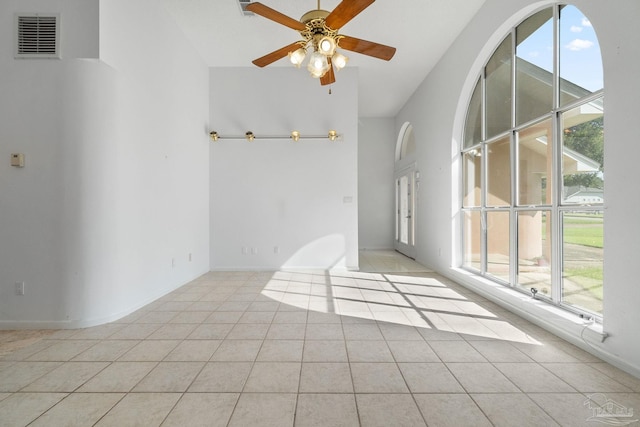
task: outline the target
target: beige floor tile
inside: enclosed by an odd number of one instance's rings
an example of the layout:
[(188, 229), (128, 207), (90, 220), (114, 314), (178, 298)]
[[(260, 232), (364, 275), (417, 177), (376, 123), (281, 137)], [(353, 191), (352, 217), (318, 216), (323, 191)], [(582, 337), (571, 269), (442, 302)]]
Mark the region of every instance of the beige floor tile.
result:
[(182, 341), (176, 340), (150, 340), (148, 341), (142, 341), (118, 359), (120, 361), (161, 361)]
[(190, 392), (219, 392), (228, 393), (241, 392), (250, 373), (252, 366), (252, 362), (208, 362), (187, 390)]
[(109, 339), (134, 340), (141, 340), (145, 339), (154, 332), (162, 325), (158, 324), (131, 324), (125, 326), (110, 336)]
[(270, 324), (235, 324), (225, 339), (230, 340), (261, 340), (265, 338), (269, 329)]
[(90, 426), (94, 424), (126, 395), (122, 393), (72, 393), (56, 405), (45, 413), (29, 426), (35, 427), (68, 426)]
[(556, 422), (525, 394), (519, 394), (511, 393), (507, 394), (497, 393), (495, 394), (474, 394), (471, 396), (483, 412), (496, 427), (507, 426), (513, 426), (515, 421), (519, 427), (559, 426)]
[(511, 344), (520, 350), (533, 360), (539, 363), (572, 363), (579, 362), (579, 360), (560, 349), (555, 346), (552, 342), (548, 343), (534, 344), (520, 343), (516, 342)]
[(307, 325), (305, 337), (306, 340), (340, 340), (344, 339), (344, 333), (343, 335), (342, 325), (336, 324), (314, 324), (308, 323)]
[(346, 343), (348, 355), (350, 362), (393, 362), (394, 360), (390, 350), (387, 345), (386, 341), (362, 341), (348, 340)]
[(391, 323), (380, 323), (379, 327), (384, 337), (388, 341), (424, 341), (423, 337), (417, 330), (414, 326), (402, 325), (395, 324)]
[(342, 323), (341, 316), (332, 312), (327, 312), (309, 311), (307, 319), (307, 323), (311, 323), (336, 324)]
[(220, 340), (225, 338), (233, 328), (234, 324), (224, 324), (204, 323), (197, 326), (194, 330), (188, 337), (188, 339)]
[(424, 340), (418, 341), (387, 341), (387, 344), (396, 362), (440, 362), (439, 358), (431, 348)]
[(190, 335), (197, 326), (196, 324), (180, 323), (170, 323), (160, 327), (160, 328), (150, 335), (147, 339), (154, 340), (179, 340), (184, 339)]
[(133, 392), (185, 392), (204, 365), (204, 362), (160, 362), (149, 374), (134, 387)]
[(0, 393), (0, 401), (1, 401), (12, 395), (12, 393)]
[(136, 340), (104, 340), (99, 342), (87, 350), (79, 354), (72, 359), (74, 361), (115, 361), (124, 354), (140, 342)]
[(178, 313), (173, 311), (151, 311), (136, 320), (136, 323), (143, 324), (162, 324), (170, 322)]
[(617, 381), (636, 392), (640, 392), (640, 378), (637, 378), (628, 373), (623, 371), (618, 368), (611, 365), (607, 363), (600, 362), (598, 363), (588, 363), (588, 367), (589, 366), (603, 373)]
[(343, 325), (344, 336), (346, 340), (383, 340), (384, 338), (377, 324), (373, 323), (369, 324), (347, 324)]
[(508, 342), (488, 340), (489, 341), (471, 341), (470, 344), (490, 362), (533, 362), (533, 360), (524, 353), (512, 345)]
[(345, 341), (339, 340), (312, 340), (308, 341), (305, 341), (304, 345), (303, 362), (347, 362), (348, 358), (346, 348)]
[[(206, 313), (210, 314), (218, 308), (221, 302), (215, 301), (209, 301), (201, 300), (192, 303), (186, 311), (194, 311)], [(173, 322), (176, 318), (172, 319)]]
[(226, 301), (221, 303), (217, 309), (217, 311), (238, 311), (242, 312), (246, 311), (249, 307), (250, 306), (250, 302), (229, 301)]
[(534, 401), (543, 410), (557, 422), (564, 427), (576, 427), (606, 425), (602, 423), (588, 421), (588, 418), (594, 414), (585, 403), (588, 399), (584, 394), (578, 393), (531, 393), (527, 396)]
[(351, 363), (351, 368), (355, 392), (358, 393), (408, 393), (409, 391), (401, 374), (400, 371), (395, 363)]
[(494, 366), (499, 370), (512, 382), (522, 390), (527, 393), (535, 392), (558, 393), (572, 393), (577, 391), (556, 376), (538, 364), (534, 363), (495, 363)]
[(353, 393), (354, 389), (351, 377), (350, 367), (348, 363), (303, 363), (300, 382), (300, 393)]
[(308, 315), (306, 311), (300, 312), (294, 312), (278, 311), (273, 318), (273, 323), (282, 324), (306, 324)]
[(480, 353), (466, 341), (428, 341), (429, 344), (438, 356), (443, 362), (484, 362), (488, 361)]
[(110, 336), (124, 328), (124, 325), (112, 323), (102, 325), (83, 329), (77, 331), (71, 336), (75, 340), (100, 340), (109, 338)]
[(205, 319), (203, 323), (210, 323), (223, 324), (228, 323), (233, 324), (237, 323), (244, 313), (245, 312), (239, 311), (224, 311), (220, 312), (213, 312)]
[(188, 301), (168, 301), (163, 303), (154, 309), (156, 311), (160, 311), (179, 312), (187, 310), (193, 303)]
[(449, 370), (446, 365), (439, 363), (399, 363), (398, 365), (407, 384), (412, 393), (464, 393), (464, 390)]
[(296, 403), (297, 398), (296, 394), (270, 393), (243, 393), (240, 397), (229, 423), (229, 427), (245, 427), (250, 426), (273, 427), (280, 427), (293, 426)]
[(34, 354), (27, 359), (29, 361), (58, 361), (62, 362), (71, 360), (73, 357), (95, 345), (98, 342), (94, 340), (65, 340), (56, 342), (39, 352)]
[(289, 340), (300, 340), (305, 338), (305, 332), (307, 325), (303, 324), (277, 324), (273, 323), (270, 327), (265, 339), (272, 340), (282, 339)]
[(209, 361), (212, 356), (219, 346), (222, 341), (220, 340), (185, 340), (179, 344), (165, 357), (164, 361)]
[(0, 421), (2, 426), (26, 426), (61, 400), (68, 395), (64, 393), (15, 393), (0, 402)]
[(295, 427), (325, 427), (329, 426), (338, 427), (348, 427), (360, 425), (356, 405), (354, 394), (301, 394), (298, 398), (295, 422)]
[(130, 426), (155, 426), (160, 425), (179, 399), (181, 395), (180, 393), (129, 393), (96, 424), (96, 426), (103, 427), (111, 426), (115, 427)]
[(37, 379), (59, 367), (63, 363), (59, 362), (17, 362), (8, 369), (0, 371), (0, 392), (17, 392)]
[(233, 362), (248, 361), (255, 361), (263, 343), (263, 340), (223, 340), (220, 345), (211, 358), (211, 361), (229, 361)]
[(301, 364), (296, 362), (256, 362), (247, 380), (243, 391), (251, 393), (297, 393), (298, 391), (301, 367)]
[[(57, 342), (58, 341), (41, 339), (41, 340), (31, 343), (27, 345), (16, 350), (12, 346), (12, 350), (7, 353), (0, 352), (0, 360), (5, 361), (23, 361), (27, 359), (31, 356), (43, 350)], [(57, 335), (57, 333), (52, 335)]]
[(106, 367), (108, 366), (108, 362), (68, 362), (61, 365), (38, 379), (22, 389), (23, 391), (40, 392), (72, 392), (96, 375)]
[(239, 393), (186, 393), (181, 398), (163, 423), (162, 427), (223, 427), (227, 425), (239, 397)]
[(415, 394), (414, 397), (416, 402), (422, 413), (425, 420), (430, 427), (458, 427), (462, 426), (489, 427), (491, 423), (482, 412), (471, 398), (466, 394)]
[(541, 365), (549, 370), (580, 392), (590, 393), (597, 392), (630, 392), (632, 390), (599, 371), (583, 363), (545, 363)]
[(262, 346), (256, 360), (259, 361), (286, 362), (302, 362), (304, 340), (265, 340), (262, 344)]
[(81, 392), (102, 392), (106, 393), (113, 392), (128, 392), (152, 370), (156, 366), (158, 362), (114, 362), (88, 381), (76, 391)]
[(271, 312), (275, 313), (280, 307), (280, 302), (274, 301), (255, 301), (251, 303), (247, 309), (248, 312)]
[(422, 335), (425, 340), (431, 344), (436, 341), (459, 341), (464, 339), (461, 336), (452, 330), (442, 329), (440, 325), (436, 325), (432, 322), (437, 315), (428, 315), (426, 321), (429, 325), (429, 328), (422, 327), (418, 328), (418, 332)]
[(394, 426), (426, 426), (419, 410), (410, 394), (382, 394), (378, 395), (368, 394), (357, 394), (356, 397), (362, 427), (377, 426), (383, 427)]
[(468, 393), (516, 393), (521, 391), (518, 388), (493, 366), (489, 363), (447, 363), (446, 365), (460, 383)]
[(238, 321), (238, 323), (257, 324), (270, 324), (275, 316), (275, 312), (271, 311), (246, 311), (241, 317)]

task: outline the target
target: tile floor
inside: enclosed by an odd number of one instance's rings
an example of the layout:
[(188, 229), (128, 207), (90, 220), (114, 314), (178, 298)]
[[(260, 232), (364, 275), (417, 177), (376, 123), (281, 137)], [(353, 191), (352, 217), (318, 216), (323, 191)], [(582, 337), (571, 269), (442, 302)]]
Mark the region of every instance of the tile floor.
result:
[[(0, 357), (0, 426), (330, 426), (595, 426), (603, 424), (590, 419), (601, 405), (611, 405), (640, 413), (640, 381), (444, 278), (394, 253), (362, 253), (367, 272), (210, 272), (119, 321), (93, 328), (59, 331)], [(600, 421), (633, 421), (640, 417), (601, 417)]]

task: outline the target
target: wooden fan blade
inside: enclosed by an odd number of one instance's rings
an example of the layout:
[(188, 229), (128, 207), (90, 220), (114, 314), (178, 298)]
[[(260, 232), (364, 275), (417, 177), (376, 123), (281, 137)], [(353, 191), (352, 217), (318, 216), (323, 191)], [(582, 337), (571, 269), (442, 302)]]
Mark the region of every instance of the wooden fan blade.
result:
[(340, 28), (352, 19), (375, 1), (376, 0), (344, 0), (326, 17), (325, 22), (328, 27), (334, 30), (338, 30)]
[(340, 48), (385, 60), (390, 60), (394, 55), (396, 51), (396, 48), (348, 36), (344, 36), (340, 39), (338, 44)]
[(288, 53), (297, 50), (300, 46), (298, 42), (296, 42), (279, 49), (264, 56), (259, 58), (251, 62), (259, 67), (263, 67), (272, 63), (288, 55)]
[(247, 5), (245, 9), (254, 13), (298, 31), (303, 31), (307, 28), (303, 23), (290, 17), (283, 14), (259, 2), (254, 2)]
[(320, 82), (322, 86), (334, 83), (336, 81), (335, 77), (334, 68), (331, 62), (331, 58), (327, 58), (330, 69), (320, 78)]

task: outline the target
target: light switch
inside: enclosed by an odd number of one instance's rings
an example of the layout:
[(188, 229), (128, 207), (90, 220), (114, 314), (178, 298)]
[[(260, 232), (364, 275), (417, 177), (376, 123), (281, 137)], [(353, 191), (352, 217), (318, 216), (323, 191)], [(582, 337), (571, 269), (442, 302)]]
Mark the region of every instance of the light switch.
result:
[(12, 153), (11, 156), (11, 166), (23, 168), (21, 167), (24, 167), (24, 154), (20, 153)]

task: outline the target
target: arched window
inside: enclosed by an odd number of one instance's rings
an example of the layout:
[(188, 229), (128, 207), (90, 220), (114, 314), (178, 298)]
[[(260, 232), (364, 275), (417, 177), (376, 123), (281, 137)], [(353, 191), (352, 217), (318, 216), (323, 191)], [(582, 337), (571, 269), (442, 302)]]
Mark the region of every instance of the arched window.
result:
[(535, 287), (538, 297), (575, 311), (602, 315), (603, 284), (604, 176), (604, 94), (601, 56), (597, 37), (588, 19), (573, 5), (558, 5), (537, 11), (509, 32), (486, 63), (472, 93), (467, 113), (462, 148), (462, 266), (488, 278), (528, 293)]

